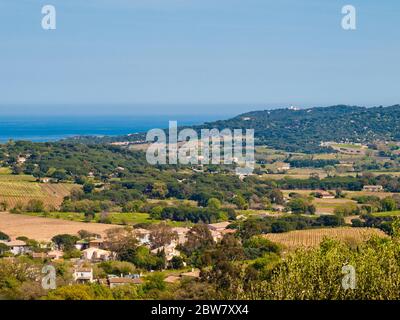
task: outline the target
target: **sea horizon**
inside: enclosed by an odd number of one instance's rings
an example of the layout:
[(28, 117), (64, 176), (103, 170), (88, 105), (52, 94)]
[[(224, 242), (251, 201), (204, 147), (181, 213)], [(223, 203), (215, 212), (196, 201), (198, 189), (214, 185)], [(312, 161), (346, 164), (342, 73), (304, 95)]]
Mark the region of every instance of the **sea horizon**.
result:
[(52, 142), (75, 136), (115, 136), (131, 134), (147, 131), (154, 128), (168, 128), (168, 121), (177, 121), (179, 125), (192, 125), (201, 124), (205, 122), (219, 120), (231, 117), (233, 115), (214, 115), (210, 114), (196, 115), (156, 115), (152, 114), (146, 115), (119, 115), (0, 115), (0, 143), (4, 143), (10, 140), (19, 141), (46, 142)]

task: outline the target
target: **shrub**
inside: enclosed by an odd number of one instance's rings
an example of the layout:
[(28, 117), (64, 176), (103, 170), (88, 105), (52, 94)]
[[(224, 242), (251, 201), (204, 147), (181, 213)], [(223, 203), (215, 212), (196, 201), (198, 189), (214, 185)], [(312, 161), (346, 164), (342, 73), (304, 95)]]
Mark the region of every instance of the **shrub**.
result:
[(10, 239), (10, 237), (6, 234), (5, 233), (0, 231), (0, 240), (2, 240), (9, 241)]
[(347, 203), (340, 206), (336, 207), (334, 211), (335, 215), (342, 216), (342, 217), (347, 216), (356, 215), (359, 213), (359, 209), (357, 205), (353, 203)]
[(273, 253), (279, 254), (281, 250), (280, 246), (277, 244), (263, 237), (259, 236), (254, 236), (244, 242), (243, 245), (245, 254), (248, 259), (255, 259), (261, 257), (266, 253), (272, 252)]
[(46, 211), (45, 210), (45, 207), (43, 201), (38, 199), (33, 199), (29, 200), (26, 206), (25, 210), (28, 212), (33, 212), (37, 213)]

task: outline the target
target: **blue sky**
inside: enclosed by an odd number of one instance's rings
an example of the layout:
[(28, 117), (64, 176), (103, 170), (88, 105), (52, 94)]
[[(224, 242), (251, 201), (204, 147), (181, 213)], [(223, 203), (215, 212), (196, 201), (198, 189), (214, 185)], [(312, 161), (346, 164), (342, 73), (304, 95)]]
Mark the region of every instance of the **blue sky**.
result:
[[(294, 105), (303, 106), (320, 106), (337, 104), (388, 105), (400, 103), (399, 79), (400, 29), (400, 2), (395, 0), (377, 1), (295, 0), (54, 0), (0, 0), (0, 114), (33, 110), (59, 113), (74, 112), (169, 113), (236, 113), (265, 107)], [(47, 32), (41, 28), (41, 7), (46, 4), (53, 4), (57, 10), (57, 30)], [(341, 7), (347, 4), (353, 4), (357, 10), (357, 31), (344, 31), (341, 27)]]

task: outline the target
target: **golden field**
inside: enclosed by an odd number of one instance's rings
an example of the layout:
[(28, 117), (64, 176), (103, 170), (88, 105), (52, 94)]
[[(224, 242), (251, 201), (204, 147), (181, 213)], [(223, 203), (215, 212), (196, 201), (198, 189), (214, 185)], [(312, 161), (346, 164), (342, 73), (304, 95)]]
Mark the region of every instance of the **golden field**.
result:
[(300, 248), (309, 248), (318, 246), (324, 238), (331, 238), (353, 244), (356, 243), (360, 243), (369, 239), (373, 236), (388, 237), (382, 230), (371, 228), (359, 228), (341, 227), (339, 228), (326, 228), (303, 230), (289, 231), (291, 232), (269, 234), (263, 235), (268, 239), (284, 246), (287, 250), (292, 250)]
[(86, 230), (104, 236), (106, 231), (111, 228), (120, 227), (122, 226), (97, 223), (89, 223), (63, 220), (59, 219), (37, 217), (20, 214), (13, 214), (2, 212), (0, 215), (0, 230), (8, 235), (12, 238), (23, 236), (40, 241), (50, 241), (53, 236), (60, 234), (69, 234), (76, 235), (79, 230)]
[(29, 200), (34, 199), (42, 200), (46, 207), (51, 207), (58, 208), (62, 202), (65, 196), (68, 196), (73, 188), (77, 188), (80, 186), (70, 183), (41, 183), (35, 182), (28, 178), (31, 176), (11, 176), (9, 177), (0, 175), (0, 202), (6, 202), (9, 209), (13, 208), (18, 203), (26, 204)]

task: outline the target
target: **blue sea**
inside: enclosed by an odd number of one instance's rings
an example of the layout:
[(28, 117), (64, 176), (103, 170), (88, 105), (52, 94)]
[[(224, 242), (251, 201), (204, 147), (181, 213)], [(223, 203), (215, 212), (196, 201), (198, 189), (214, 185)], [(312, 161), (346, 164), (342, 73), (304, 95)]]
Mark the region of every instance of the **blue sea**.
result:
[(168, 122), (174, 120), (178, 121), (178, 126), (183, 125), (192, 125), (227, 118), (216, 115), (181, 115), (177, 116), (165, 115), (141, 115), (137, 116), (105, 115), (91, 116), (87, 115), (71, 116), (72, 115), (64, 116), (59, 115), (47, 116), (8, 115), (6, 116), (0, 116), (0, 142), (6, 142), (11, 139), (16, 141), (19, 140), (26, 140), (36, 142), (41, 142), (56, 141), (68, 137), (88, 135), (101, 136), (115, 136), (147, 131), (153, 128), (168, 128)]

